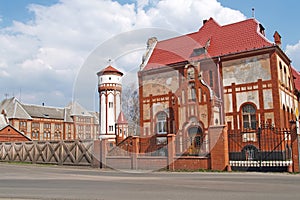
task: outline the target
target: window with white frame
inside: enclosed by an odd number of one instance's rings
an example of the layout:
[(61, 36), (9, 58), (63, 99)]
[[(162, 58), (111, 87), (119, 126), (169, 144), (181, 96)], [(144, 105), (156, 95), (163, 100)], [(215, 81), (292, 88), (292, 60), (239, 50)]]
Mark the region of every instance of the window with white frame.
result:
[(246, 129), (256, 129), (256, 122), (257, 124), (256, 117), (256, 110), (254, 106), (250, 104), (247, 104), (242, 107), (242, 112), (243, 128)]
[(157, 134), (166, 134), (167, 132), (167, 114), (163, 112), (159, 112), (161, 113), (158, 113), (156, 123)]

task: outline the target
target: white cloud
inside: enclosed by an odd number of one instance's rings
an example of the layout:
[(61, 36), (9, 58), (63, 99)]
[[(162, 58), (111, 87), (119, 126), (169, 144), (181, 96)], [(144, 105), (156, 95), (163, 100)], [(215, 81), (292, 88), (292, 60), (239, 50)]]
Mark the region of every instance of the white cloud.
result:
[(293, 58), (292, 62), (292, 66), (298, 70), (299, 72), (300, 70), (300, 56), (299, 58), (300, 52), (300, 40), (297, 44), (293, 45), (287, 45), (286, 50), (286, 54), (291, 58)]
[[(91, 0), (87, 1), (77, 0), (60, 0), (60, 2), (51, 6), (29, 5), (29, 12), (33, 13), (33, 19), (25, 23), (14, 21), (12, 26), (0, 29), (0, 69), (6, 69), (0, 72), (0, 76), (5, 78), (0, 79), (0, 83), (6, 91), (0, 89), (0, 95), (8, 92), (12, 95), (13, 91), (22, 88), (23, 102), (34, 103), (44, 102), (50, 104), (62, 106), (67, 104), (72, 95), (72, 86), (78, 77), (76, 73), (82, 71), (81, 69), (92, 50), (107, 41), (111, 43), (101, 47), (105, 48), (93, 64), (93, 71), (88, 73), (94, 78), (96, 72), (108, 64), (105, 60), (121, 57), (115, 65), (132, 73), (132, 68), (138, 67), (142, 59), (137, 57), (143, 53), (129, 52), (129, 48), (138, 49), (145, 48), (148, 37), (155, 36), (162, 40), (166, 35), (170, 36), (170, 32), (182, 34), (199, 30), (202, 25), (202, 20), (213, 16), (221, 25), (245, 19), (244, 15), (238, 11), (223, 7), (215, 0), (139, 0), (135, 2), (122, 5), (115, 1), (109, 0)], [(151, 29), (145, 34), (137, 34), (132, 37), (127, 37), (125, 46), (119, 46), (125, 41), (118, 41), (118, 35), (127, 31), (130, 36), (130, 32), (142, 28), (152, 28), (154, 27), (160, 28), (156, 32)], [(162, 29), (171, 31), (160, 31)]]

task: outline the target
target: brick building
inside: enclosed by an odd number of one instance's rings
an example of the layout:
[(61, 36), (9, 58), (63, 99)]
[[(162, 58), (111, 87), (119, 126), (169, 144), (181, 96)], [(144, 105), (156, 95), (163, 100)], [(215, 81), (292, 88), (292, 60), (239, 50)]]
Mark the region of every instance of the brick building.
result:
[(10, 125), (32, 140), (62, 140), (85, 139), (94, 139), (98, 138), (99, 127), (98, 114), (88, 111), (76, 102), (72, 102), (64, 108), (52, 107), (41, 105), (30, 105), (22, 103), (14, 97), (15, 98), (5, 99), (0, 104), (0, 110), (4, 112), (8, 120)]
[[(281, 37), (278, 32), (274, 33), (274, 42), (269, 41), (265, 35), (265, 28), (254, 18), (222, 26), (213, 19), (203, 20), (203, 26), (196, 32), (162, 41), (152, 38), (148, 40), (147, 47), (139, 73), (140, 122), (142, 138), (155, 136), (157, 143), (166, 141), (168, 134), (176, 134), (176, 153), (180, 155), (198, 155), (208, 156), (214, 145), (210, 141), (216, 127), (227, 126), (228, 134), (234, 132), (238, 134), (238, 142), (239, 149), (235, 149), (235, 153), (240, 152), (244, 154), (244, 159), (248, 161), (257, 159), (255, 154), (258, 150), (267, 154), (278, 151), (278, 155), (286, 154), (281, 158), (287, 160), (291, 158), (287, 155), (290, 150), (290, 137), (275, 134), (274, 128), (285, 129), (291, 128), (289, 122), (296, 119), (295, 114), (298, 109), (299, 98), (299, 74), (291, 65), (291, 61), (281, 48)], [(277, 141), (279, 143), (270, 145), (265, 141)], [(261, 129), (267, 125), (271, 130)], [(275, 159), (275, 154), (272, 155), (269, 160)], [(235, 146), (229, 144), (229, 149)], [(284, 149), (274, 149), (280, 146)], [(283, 165), (290, 165), (289, 161)], [(259, 136), (264, 135), (264, 139)]]
[(5, 114), (0, 114), (0, 142), (4, 142), (19, 141), (17, 142), (26, 141), (30, 141), (30, 138), (29, 138), (19, 131), (12, 126), (8, 123), (8, 119), (6, 118)]

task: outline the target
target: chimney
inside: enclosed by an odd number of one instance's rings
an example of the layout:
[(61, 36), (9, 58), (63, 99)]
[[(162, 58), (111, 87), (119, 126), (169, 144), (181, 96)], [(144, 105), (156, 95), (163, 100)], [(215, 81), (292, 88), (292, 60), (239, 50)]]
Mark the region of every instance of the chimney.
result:
[(279, 46), (281, 49), (281, 36), (280, 35), (276, 30), (273, 36), (275, 44)]
[(203, 25), (209, 20), (206, 19), (204, 20), (203, 21)]
[(1, 113), (4, 117), (6, 123), (8, 124), (9, 122), (7, 115), (7, 113), (5, 109), (4, 108), (1, 112)]

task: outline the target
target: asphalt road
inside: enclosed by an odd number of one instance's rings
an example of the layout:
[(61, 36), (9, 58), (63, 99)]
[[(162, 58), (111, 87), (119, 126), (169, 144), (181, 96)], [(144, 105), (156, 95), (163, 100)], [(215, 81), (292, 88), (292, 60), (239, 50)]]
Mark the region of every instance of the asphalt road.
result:
[(173, 200), (200, 199), (215, 200), (213, 199), (232, 200), (253, 200), (300, 199), (300, 174), (264, 173), (208, 173), (158, 172), (133, 171), (128, 172), (83, 168), (35, 165), (20, 165), (16, 164), (0, 163), (0, 199), (96, 199), (113, 200), (117, 199), (124, 200), (130, 199), (157, 200)]

